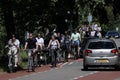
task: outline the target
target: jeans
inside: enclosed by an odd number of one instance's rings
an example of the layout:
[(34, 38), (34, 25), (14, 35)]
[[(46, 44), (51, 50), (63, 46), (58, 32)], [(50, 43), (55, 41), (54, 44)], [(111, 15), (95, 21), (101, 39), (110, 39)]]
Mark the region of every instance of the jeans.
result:
[(19, 64), (18, 63), (18, 49), (12, 49), (14, 50), (10, 49), (8, 53), (8, 56), (11, 56), (13, 52), (13, 54), (15, 59), (15, 65)]
[(61, 51), (59, 49), (55, 52), (57, 53), (57, 58), (58, 62), (60, 62), (62, 58), (61, 55)]
[(65, 61), (68, 61), (68, 55), (70, 51), (70, 43), (64, 43), (62, 47), (62, 53)]
[(56, 60), (57, 54), (55, 49), (51, 49), (50, 51), (51, 57), (51, 63), (52, 67), (56, 67)]

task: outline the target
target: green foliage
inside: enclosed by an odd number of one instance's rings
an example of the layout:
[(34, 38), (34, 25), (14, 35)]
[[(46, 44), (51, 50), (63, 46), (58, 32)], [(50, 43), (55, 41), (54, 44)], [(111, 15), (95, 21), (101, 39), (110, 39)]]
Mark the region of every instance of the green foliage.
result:
[(108, 25), (102, 24), (101, 27), (103, 32), (105, 32), (105, 33), (109, 30), (111, 29), (107, 26)]
[[(117, 20), (120, 20), (120, 17), (119, 19), (117, 18), (120, 14), (119, 9), (117, 5), (117, 3), (120, 3), (119, 0), (5, 0), (9, 2), (7, 3), (11, 2), (10, 6), (12, 6), (10, 10), (11, 10), (13, 19), (14, 22), (11, 21), (10, 23), (14, 23), (15, 31), (15, 32), (20, 40), (23, 41), (24, 39), (25, 33), (26, 31), (33, 32), (36, 36), (38, 32), (43, 34), (44, 36), (45, 32), (44, 28), (48, 28), (52, 31), (54, 27), (52, 26), (53, 24), (57, 25), (61, 30), (61, 27), (67, 26), (66, 30), (67, 29), (70, 28), (68, 27), (70, 26), (65, 23), (65, 19), (71, 20), (69, 19), (71, 19), (73, 27), (80, 26), (82, 22), (86, 22), (88, 14), (91, 13), (93, 17), (93, 21), (97, 19), (97, 22), (100, 22), (100, 24), (105, 24), (101, 26), (103, 26), (103, 29), (105, 32), (109, 29), (107, 28), (113, 29), (113, 27), (118, 26), (119, 28), (119, 25), (114, 25), (117, 23), (113, 23)], [(9, 25), (8, 23), (5, 23), (5, 21), (3, 17), (5, 17), (4, 13), (4, 9), (6, 8), (9, 9), (9, 7), (8, 6), (4, 6), (5, 2), (3, 5), (1, 1), (0, 4), (0, 14), (2, 14), (0, 17), (0, 38), (2, 41), (0, 48), (4, 45), (6, 41), (6, 37), (9, 33), (8, 32), (6, 36), (6, 32), (5, 29), (7, 28), (6, 24)], [(66, 13), (69, 11), (71, 13)], [(11, 27), (10, 30), (12, 29)], [(103, 11), (105, 12), (102, 12)]]
[[(4, 14), (0, 13), (0, 55), (4, 53), (5, 47), (7, 36), (4, 24), (3, 15)], [(1, 9), (0, 7), (0, 11), (1, 13)]]

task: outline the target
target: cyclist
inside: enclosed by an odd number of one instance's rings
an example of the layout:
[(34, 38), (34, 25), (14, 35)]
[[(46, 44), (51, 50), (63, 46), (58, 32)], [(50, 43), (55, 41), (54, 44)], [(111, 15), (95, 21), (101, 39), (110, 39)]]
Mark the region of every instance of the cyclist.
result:
[(38, 37), (37, 35), (36, 39), (38, 43), (38, 49), (42, 50), (44, 47), (44, 39), (42, 38), (40, 33), (38, 33)]
[(12, 55), (12, 51), (15, 58), (15, 63), (14, 67), (17, 67), (18, 65), (18, 57), (19, 49), (20, 41), (17, 39), (16, 39), (15, 35), (12, 35), (12, 40), (11, 38), (8, 42), (9, 51), (8, 54), (9, 56)]
[(77, 31), (76, 29), (73, 34), (72, 32), (71, 38), (73, 47), (74, 46), (77, 46), (77, 51), (76, 58), (78, 58), (80, 47), (80, 35)]
[(51, 59), (51, 63), (52, 67), (56, 67), (56, 61), (57, 53), (57, 49), (60, 48), (60, 44), (58, 40), (57, 40), (55, 36), (52, 36), (50, 41), (49, 42), (48, 47), (46, 48), (50, 48)]
[[(33, 55), (34, 55), (34, 62), (37, 63), (37, 61), (36, 52), (38, 48), (38, 44), (36, 39), (34, 37), (33, 39), (33, 34), (31, 33), (29, 34), (29, 38), (26, 40), (25, 45), (23, 50), (26, 50), (28, 46), (28, 59)], [(33, 53), (34, 54), (32, 54), (32, 53)]]
[[(43, 50), (44, 46), (44, 39), (42, 38), (40, 33), (38, 33), (38, 37), (37, 35), (36, 39), (38, 43), (38, 52), (42, 53), (40, 52)], [(38, 61), (37, 61), (40, 67), (41, 64), (40, 61), (41, 61), (40, 58), (40, 54), (38, 54), (37, 57), (38, 57)]]

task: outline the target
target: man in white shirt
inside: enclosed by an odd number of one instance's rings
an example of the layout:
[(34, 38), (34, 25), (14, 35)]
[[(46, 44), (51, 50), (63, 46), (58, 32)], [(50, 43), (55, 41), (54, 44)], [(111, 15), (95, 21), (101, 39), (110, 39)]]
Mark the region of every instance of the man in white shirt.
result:
[(90, 37), (95, 37), (95, 35), (96, 31), (94, 30), (92, 30), (90, 34)]
[(93, 28), (96, 32), (98, 29), (98, 25), (95, 21), (94, 23)]
[(12, 55), (12, 52), (15, 58), (15, 63), (14, 67), (17, 67), (18, 61), (18, 55), (19, 51), (18, 53), (19, 49), (20, 41), (17, 39), (16, 38), (14, 34), (12, 37), (13, 38), (9, 40), (8, 43), (9, 50), (8, 54), (9, 56)]

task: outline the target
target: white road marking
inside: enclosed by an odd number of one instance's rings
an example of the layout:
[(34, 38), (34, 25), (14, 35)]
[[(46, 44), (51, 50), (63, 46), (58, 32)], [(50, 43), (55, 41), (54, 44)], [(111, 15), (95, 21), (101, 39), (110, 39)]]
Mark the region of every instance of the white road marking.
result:
[(61, 68), (67, 64), (69, 63), (67, 62), (66, 62), (59, 67)]
[(75, 62), (71, 62), (67, 65), (71, 65)]
[[(32, 75), (37, 75), (35, 74), (43, 73), (57, 69), (60, 69), (58, 68), (52, 68), (52, 69), (41, 72), (34, 73), (23, 76), (15, 78), (14, 79), (19, 79), (23, 77), (28, 77)], [(60, 68), (61, 68), (67, 64), (69, 63), (67, 62), (63, 63), (65, 64), (60, 63), (59, 65), (61, 65)], [(12, 80), (12, 79), (8, 79), (11, 80)]]
[(96, 72), (92, 72), (88, 74), (82, 75), (78, 77), (76, 77), (72, 80), (77, 80), (84, 77), (94, 74), (98, 73), (98, 71), (94, 71)]

